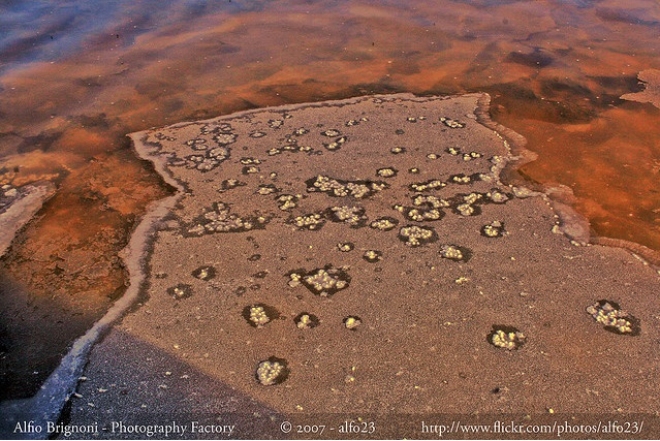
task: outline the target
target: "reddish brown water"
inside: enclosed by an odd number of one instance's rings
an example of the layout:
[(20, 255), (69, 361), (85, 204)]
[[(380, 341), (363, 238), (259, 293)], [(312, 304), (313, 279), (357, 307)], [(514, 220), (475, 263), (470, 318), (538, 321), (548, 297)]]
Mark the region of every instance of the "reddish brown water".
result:
[(45, 179), (58, 183), (59, 191), (31, 225), (21, 233), (0, 267), (1, 319), (0, 398), (31, 395), (69, 343), (101, 315), (114, 298), (122, 292), (125, 274), (116, 256), (148, 203), (168, 193), (152, 170), (133, 156), (124, 136), (128, 132), (257, 107), (401, 91), (427, 95), (485, 91), (493, 96), (492, 117), (528, 138), (528, 148), (540, 154), (538, 160), (523, 167), (520, 172), (527, 179), (545, 184), (561, 183), (570, 186), (578, 197), (576, 207), (591, 220), (594, 234), (632, 240), (660, 251), (660, 111), (651, 105), (619, 100), (622, 94), (639, 91), (638, 71), (660, 68), (660, 6), (654, 0), (442, 1), (324, 1), (254, 2), (231, 0), (209, 4), (203, 1), (87, 2), (68, 0), (55, 7), (49, 2), (4, 2), (0, 9), (0, 181), (18, 186)]

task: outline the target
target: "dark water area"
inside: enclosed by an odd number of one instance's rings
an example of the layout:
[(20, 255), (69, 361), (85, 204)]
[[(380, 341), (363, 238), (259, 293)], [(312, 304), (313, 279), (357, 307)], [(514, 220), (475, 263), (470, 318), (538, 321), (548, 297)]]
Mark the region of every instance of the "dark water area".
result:
[(134, 157), (125, 133), (187, 120), (207, 118), (251, 108), (349, 97), (375, 93), (453, 94), (485, 91), (492, 95), (492, 118), (523, 135), (539, 159), (523, 166), (513, 178), (543, 185), (562, 184), (574, 189), (576, 208), (590, 219), (594, 235), (625, 239), (660, 251), (660, 110), (650, 104), (622, 100), (619, 96), (644, 90), (636, 77), (641, 70), (660, 69), (660, 5), (653, 0), (423, 1), (140, 1), (0, 1), (0, 185), (19, 186), (44, 180), (56, 182), (59, 191), (15, 241), (0, 266), (0, 399), (32, 395), (74, 338), (93, 323), (123, 291), (126, 274), (117, 256), (149, 203), (169, 193), (152, 169)]

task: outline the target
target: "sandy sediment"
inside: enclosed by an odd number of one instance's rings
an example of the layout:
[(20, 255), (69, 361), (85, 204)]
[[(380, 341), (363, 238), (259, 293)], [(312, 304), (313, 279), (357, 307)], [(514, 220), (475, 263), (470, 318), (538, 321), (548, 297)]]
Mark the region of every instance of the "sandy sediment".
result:
[(66, 420), (75, 425), (98, 423), (98, 437), (131, 437), (136, 434), (113, 432), (113, 422), (145, 425), (177, 420), (190, 430), (179, 437), (219, 437), (190, 431), (194, 422), (235, 426), (232, 437), (310, 437), (279, 431), (283, 420), (333, 425), (338, 415), (376, 423), (371, 437), (422, 437), (416, 418), (432, 415), (519, 415), (527, 421), (578, 413), (587, 419), (601, 415), (651, 414), (658, 406), (658, 272), (623, 249), (589, 245), (588, 226), (560, 198), (501, 183), (499, 175), (505, 165), (525, 152), (514, 152), (509, 141), (514, 136), (487, 120), (487, 96), (477, 94), (443, 98), (403, 94), (263, 109), (131, 134), (139, 155), (153, 162), (165, 179), (180, 190), (151, 219), (132, 255), (132, 293), (141, 302), (93, 348)]

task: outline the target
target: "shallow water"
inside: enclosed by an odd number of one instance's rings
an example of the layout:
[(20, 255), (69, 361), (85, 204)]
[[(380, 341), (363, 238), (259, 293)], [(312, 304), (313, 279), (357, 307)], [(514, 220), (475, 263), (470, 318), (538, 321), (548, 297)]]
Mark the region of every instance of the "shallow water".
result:
[[(493, 96), (492, 117), (528, 138), (528, 148), (539, 154), (538, 160), (522, 166), (519, 177), (547, 185), (564, 184), (575, 190), (577, 209), (590, 218), (595, 235), (627, 239), (660, 251), (660, 111), (651, 105), (621, 100), (620, 95), (641, 90), (636, 74), (645, 69), (660, 69), (660, 6), (653, 0), (455, 1), (318, 1), (142, 1), (85, 2), (72, 0), (56, 3), (44, 1), (4, 1), (0, 7), (0, 184), (21, 185), (45, 179), (58, 183), (59, 193), (47, 204), (37, 220), (25, 229), (1, 264), (3, 351), (0, 367), (3, 397), (30, 395), (69, 342), (98, 317), (122, 290), (125, 274), (116, 256), (148, 203), (168, 193), (151, 168), (134, 158), (124, 134), (189, 119), (206, 118), (249, 108), (400, 91), (422, 94), (451, 94), (484, 90)], [(27, 358), (37, 374), (15, 374)], [(36, 325), (44, 335), (25, 340)]]

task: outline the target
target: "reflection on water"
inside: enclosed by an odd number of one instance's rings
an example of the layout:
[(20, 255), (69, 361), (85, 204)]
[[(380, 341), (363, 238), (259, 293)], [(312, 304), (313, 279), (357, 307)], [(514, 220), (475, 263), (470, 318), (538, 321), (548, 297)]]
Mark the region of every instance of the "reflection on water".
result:
[(35, 387), (67, 344), (23, 345), (9, 317), (22, 310), (23, 327), (42, 326), (64, 334), (67, 342), (97, 318), (123, 287), (124, 273), (116, 257), (136, 219), (144, 212), (146, 204), (168, 192), (149, 168), (132, 157), (124, 133), (194, 118), (205, 118), (249, 108), (377, 93), (405, 91), (421, 94), (449, 94), (483, 90), (493, 95), (493, 118), (524, 135), (540, 158), (519, 170), (526, 179), (546, 184), (561, 183), (575, 189), (578, 210), (590, 217), (595, 234), (628, 239), (660, 250), (660, 132), (657, 122), (660, 111), (649, 104), (621, 101), (618, 96), (640, 90), (636, 75), (644, 69), (659, 69), (660, 6), (653, 0), (442, 1), (256, 1), (228, 0), (211, 2), (201, 0), (153, 1), (15, 1), (0, 3), (0, 184), (21, 185), (45, 179), (57, 182), (60, 191), (31, 226), (24, 231), (3, 261), (0, 291), (4, 294), (0, 370), (5, 396), (29, 395), (34, 389), (4, 387), (18, 382), (17, 368), (26, 357), (36, 363)]

